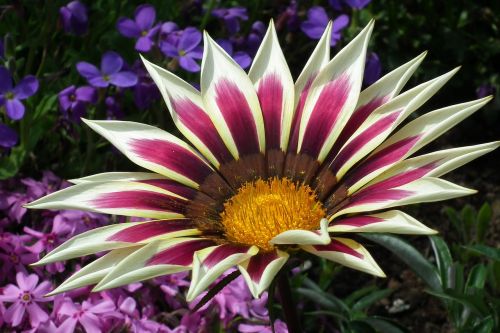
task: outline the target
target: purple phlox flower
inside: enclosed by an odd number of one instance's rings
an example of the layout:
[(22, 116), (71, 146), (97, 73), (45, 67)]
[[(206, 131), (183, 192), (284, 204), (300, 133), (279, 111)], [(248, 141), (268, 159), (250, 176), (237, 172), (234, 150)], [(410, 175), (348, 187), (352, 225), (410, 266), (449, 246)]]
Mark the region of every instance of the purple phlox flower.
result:
[(13, 235), (8, 243), (0, 243), (0, 261), (2, 264), (0, 269), (1, 273), (0, 277), (13, 276), (13, 272), (27, 272), (26, 266), (35, 262), (38, 261), (38, 255), (32, 253), (24, 244), (32, 237), (28, 235), (20, 236)]
[(111, 317), (119, 316), (119, 313), (115, 311), (116, 308), (113, 302), (108, 300), (104, 300), (93, 303), (89, 301), (84, 301), (80, 304), (74, 303), (71, 299), (67, 298), (60, 307), (57, 314), (60, 319), (61, 317), (62, 323), (58, 328), (58, 332), (73, 332), (78, 323), (84, 328), (86, 332), (102, 332), (103, 319)]
[(274, 322), (274, 331), (272, 329), (270, 325), (247, 324), (243, 324), (243, 323), (238, 325), (238, 331), (244, 333), (270, 333), (274, 332), (278, 333), (288, 333), (288, 330), (286, 325), (287, 324), (282, 321), (278, 319)]
[(13, 192), (7, 192), (1, 195), (3, 196), (2, 201), (2, 206), (4, 206), (4, 211), (9, 218), (13, 221), (20, 223), (24, 215), (26, 214), (27, 210), (23, 205), (31, 201), (30, 197), (23, 193)]
[(4, 124), (0, 123), (0, 148), (10, 149), (11, 148), (18, 144), (19, 138), (17, 132), (8, 126)]
[(246, 53), (242, 51), (240, 51), (234, 52), (232, 43), (228, 40), (224, 39), (218, 39), (217, 42), (243, 69), (245, 69), (249, 67), (252, 61), (252, 58)]
[(344, 8), (342, 7), (345, 6), (352, 8), (350, 9), (355, 9), (359, 10), (362, 9), (368, 5), (372, 0), (329, 0), (329, 3), (332, 8), (336, 10), (340, 11)]
[(201, 59), (203, 54), (203, 50), (200, 44), (202, 40), (202, 35), (200, 31), (193, 27), (189, 27), (183, 30), (182, 34), (176, 43), (172, 43), (168, 41), (162, 43), (161, 50), (167, 56), (178, 60), (181, 67), (190, 72), (197, 72), (201, 69), (199, 65), (194, 59)]
[(237, 316), (240, 316), (244, 318), (249, 318), (250, 314), (250, 310), (249, 305), (253, 298), (246, 286), (244, 279), (241, 276), (233, 281), (214, 297), (214, 302), (218, 305), (219, 311), (219, 317), (226, 325)]
[(123, 110), (122, 110), (120, 102), (118, 101), (116, 97), (112, 96), (109, 96), (105, 98), (106, 111), (107, 119), (110, 120), (122, 119), (124, 116)]
[[(308, 19), (301, 24), (301, 29), (309, 38), (314, 39), (320, 39), (330, 19), (329, 18), (324, 8), (320, 6), (314, 6), (309, 9), (307, 15)], [(331, 46), (334, 46), (340, 40), (341, 36), (341, 31), (348, 26), (349, 22), (349, 17), (344, 14), (337, 17), (333, 22), (331, 40)]]
[(57, 220), (61, 220), (66, 223), (72, 227), (72, 233), (77, 234), (103, 225), (109, 223), (108, 217), (104, 216), (106, 215), (90, 212), (86, 212), (74, 210), (63, 210), (58, 213), (54, 218), (54, 224)]
[(151, 105), (154, 102), (160, 98), (160, 94), (159, 90), (145, 69), (143, 63), (137, 60), (134, 64), (133, 68), (139, 79), (138, 83), (134, 88), (134, 101), (136, 105), (140, 109), (145, 109)]
[(257, 21), (252, 24), (251, 30), (247, 38), (246, 48), (250, 55), (255, 55), (265, 34), (266, 30), (266, 25), (261, 21)]
[(51, 297), (43, 297), (51, 288), (50, 282), (44, 281), (38, 284), (39, 278), (36, 274), (32, 274), (28, 275), (22, 272), (18, 272), (16, 275), (16, 279), (17, 285), (10, 284), (3, 288), (3, 293), (0, 297), (0, 301), (13, 303), (5, 312), (6, 321), (10, 323), (14, 327), (18, 326), (21, 323), (26, 311), (28, 312), (30, 323), (32, 327), (36, 327), (41, 323), (47, 321), (49, 318), (48, 314), (38, 305), (38, 303), (50, 301)]
[(5, 106), (6, 112), (10, 119), (17, 120), (23, 118), (25, 111), (25, 107), (21, 101), (35, 94), (39, 86), (38, 80), (34, 76), (30, 75), (23, 78), (17, 85), (13, 86), (12, 76), (6, 68), (0, 66), (0, 107)]
[(118, 310), (124, 314), (124, 318), (125, 326), (132, 332), (158, 332), (161, 330), (166, 331), (167, 327), (161, 324), (154, 321), (150, 320), (143, 314), (142, 319), (139, 311), (137, 308), (137, 303), (131, 296), (124, 298), (120, 298), (117, 302)]
[[(51, 231), (46, 233), (39, 231), (33, 229), (25, 226), (23, 229), (25, 233), (30, 235), (37, 239), (35, 243), (27, 247), (30, 251), (36, 254), (39, 254), (44, 251), (48, 252), (52, 250), (60, 244), (70, 236), (72, 235), (73, 226), (71, 226), (65, 221), (61, 219), (53, 220)], [(64, 265), (62, 265), (63, 271), (64, 269)]]
[(124, 17), (120, 18), (117, 23), (117, 28), (123, 36), (137, 39), (135, 46), (135, 50), (142, 52), (149, 52), (154, 44), (154, 39), (160, 28), (160, 24), (154, 25), (156, 14), (155, 8), (152, 5), (146, 4), (137, 7), (135, 11), (134, 20)]
[(88, 26), (88, 18), (87, 9), (85, 5), (80, 2), (78, 0), (70, 2), (65, 6), (64, 6), (59, 9), (60, 17), (64, 30), (68, 33), (72, 33), (76, 35), (82, 35), (87, 32)]
[(381, 63), (379, 58), (377, 54), (373, 52), (372, 52), (367, 55), (365, 66), (363, 81), (364, 86), (368, 86), (374, 83), (381, 77), (382, 69)]
[(235, 7), (231, 8), (222, 8), (216, 9), (212, 11), (212, 15), (224, 21), (226, 27), (230, 35), (237, 33), (240, 29), (240, 20), (246, 21), (248, 18), (247, 9), (243, 7)]
[(136, 74), (131, 71), (123, 70), (124, 64), (123, 58), (117, 53), (112, 51), (108, 51), (102, 56), (100, 70), (95, 66), (87, 62), (79, 62), (76, 66), (78, 71), (93, 87), (104, 88), (109, 86), (109, 84), (124, 88), (134, 86), (138, 81)]
[[(496, 93), (496, 89), (494, 85), (487, 83), (485, 84), (483, 84), (476, 89), (476, 94), (478, 98), (482, 98), (490, 95), (494, 96)], [(1, 142), (0, 144), (1, 146)]]
[(95, 104), (97, 101), (97, 91), (95, 88), (88, 86), (84, 86), (77, 88), (73, 85), (72, 85), (59, 92), (58, 96), (59, 104), (63, 114), (64, 118), (68, 119), (75, 122), (79, 122), (82, 120), (80, 118), (85, 115), (86, 111), (87, 104)]

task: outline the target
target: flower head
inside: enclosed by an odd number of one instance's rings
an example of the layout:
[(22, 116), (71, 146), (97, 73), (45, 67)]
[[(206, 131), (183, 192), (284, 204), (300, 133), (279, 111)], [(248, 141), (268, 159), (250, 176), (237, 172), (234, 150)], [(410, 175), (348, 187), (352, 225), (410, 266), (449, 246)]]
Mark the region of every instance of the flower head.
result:
[(145, 66), (160, 90), (177, 127), (193, 146), (158, 128), (138, 123), (118, 121), (85, 121), (90, 127), (110, 141), (129, 159), (149, 171), (104, 173), (75, 180), (75, 185), (29, 204), (30, 208), (49, 209), (68, 208), (152, 219), (150, 221), (121, 223), (98, 228), (76, 236), (49, 253), (37, 264), (44, 264), (104, 251), (108, 253), (79, 271), (57, 288), (54, 294), (97, 282), (94, 290), (103, 290), (162, 275), (192, 270), (192, 278), (187, 295), (188, 301), (196, 298), (224, 272), (235, 267), (239, 269), (252, 295), (256, 297), (263, 293), (291, 255), (298, 251), (303, 251), (376, 276), (385, 276), (365, 247), (346, 235), (358, 232), (387, 232), (407, 234), (432, 234), (436, 232), (394, 207), (421, 202), (437, 201), (471, 194), (475, 191), (436, 178), (498, 147), (498, 142), (445, 150), (410, 158), (414, 153), (488, 102), (489, 98), (462, 103), (430, 112), (401, 126), (402, 122), (431, 97), (457, 70), (452, 71), (401, 93), (402, 88), (424, 58), (424, 53), (388, 74), (361, 92), (368, 41), (373, 27), (372, 22), (330, 61), (331, 22), (326, 29), (302, 72), (294, 83), (278, 41), (273, 23), (269, 27), (248, 74), (211, 38), (205, 33), (200, 92), (170, 72), (144, 60)]
[(0, 107), (5, 107), (6, 113), (9, 118), (13, 120), (18, 120), (23, 118), (25, 111), (25, 107), (21, 101), (35, 94), (39, 87), (38, 81), (34, 76), (30, 75), (23, 78), (18, 84), (14, 86), (10, 72), (5, 67), (0, 67)]
[(39, 278), (36, 274), (32, 274), (28, 275), (22, 272), (18, 272), (16, 275), (16, 279), (17, 285), (10, 284), (3, 289), (3, 293), (0, 297), (0, 302), (6, 302), (13, 303), (6, 311), (4, 315), (7, 321), (14, 327), (18, 326), (22, 321), (25, 313), (28, 312), (30, 323), (32, 327), (38, 327), (39, 324), (48, 320), (49, 318), (48, 314), (40, 307), (39, 303), (50, 301), (52, 299), (44, 297), (44, 296), (51, 288), (50, 282), (46, 281), (38, 284)]
[(59, 9), (60, 17), (64, 30), (68, 33), (72, 33), (76, 35), (82, 35), (86, 33), (88, 28), (88, 20), (87, 7), (83, 4), (79, 0), (69, 2), (66, 6), (64, 6)]
[(68, 87), (63, 90), (58, 94), (59, 104), (63, 113), (64, 117), (71, 120), (75, 122), (80, 122), (80, 118), (85, 115), (86, 109), (89, 104), (95, 104), (97, 101), (97, 90), (93, 87), (88, 86), (84, 86), (77, 88), (73, 85)]
[(115, 52), (109, 51), (102, 56), (100, 70), (95, 66), (87, 62), (79, 62), (76, 66), (79, 73), (83, 77), (88, 81), (88, 83), (94, 87), (103, 88), (107, 87), (111, 84), (116, 85), (114, 86), (125, 88), (134, 86), (138, 81), (136, 74), (127, 70), (123, 70), (124, 64), (123, 58)]
[(156, 18), (156, 12), (153, 6), (149, 5), (142, 5), (136, 8), (134, 20), (123, 17), (118, 20), (117, 25), (117, 29), (123, 36), (137, 39), (135, 46), (136, 51), (145, 52), (150, 51), (154, 43), (154, 38), (160, 29), (160, 25), (153, 26)]

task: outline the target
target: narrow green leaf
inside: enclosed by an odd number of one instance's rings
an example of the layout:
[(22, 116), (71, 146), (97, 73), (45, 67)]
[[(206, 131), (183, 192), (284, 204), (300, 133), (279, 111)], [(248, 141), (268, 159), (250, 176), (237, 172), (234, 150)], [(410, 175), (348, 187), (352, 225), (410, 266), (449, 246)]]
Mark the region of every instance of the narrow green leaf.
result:
[(470, 205), (465, 205), (462, 210), (461, 213), (462, 220), (465, 225), (465, 230), (466, 240), (467, 244), (471, 237), (473, 229), (476, 219), (476, 212), (474, 208)]
[(445, 206), (444, 211), (451, 223), (454, 227), (459, 233), (461, 237), (465, 240), (467, 236), (465, 233), (465, 230), (464, 225), (461, 220), (460, 216), (456, 210), (451, 207), (446, 207)]
[(349, 315), (350, 309), (340, 300), (330, 295), (323, 291), (319, 292), (315, 290), (303, 288), (298, 288), (297, 291), (300, 295), (306, 298), (315, 303), (320, 305), (324, 308), (331, 310), (337, 313), (342, 316), (345, 320), (349, 320)]
[(349, 306), (353, 305), (355, 301), (359, 300), (362, 297), (372, 292), (373, 291), (377, 290), (377, 286), (373, 285), (365, 287), (364, 287), (355, 291), (346, 297), (344, 298), (344, 302)]
[(477, 216), (476, 239), (478, 243), (482, 243), (484, 241), (486, 233), (489, 227), (492, 217), (492, 211), (491, 207), (488, 203), (484, 203), (481, 207), (479, 211)]
[(470, 273), (469, 274), (465, 287), (465, 293), (468, 294), (471, 290), (473, 288), (479, 289), (483, 289), (484, 288), (487, 276), (487, 267), (482, 264), (477, 264), (472, 268)]
[(380, 317), (369, 317), (359, 320), (368, 324), (372, 327), (378, 332), (389, 333), (407, 333), (407, 330), (399, 326), (395, 323), (387, 319)]
[(450, 287), (447, 279), (449, 266), (450, 268), (453, 264), (453, 260), (449, 249), (446, 243), (442, 237), (438, 236), (429, 236), (435, 257), (436, 257), (436, 262), (439, 273), (441, 277), (442, 285), (446, 287)]
[(390, 295), (393, 291), (392, 289), (384, 289), (382, 290), (378, 290), (371, 293), (365, 296), (355, 303), (352, 307), (353, 311), (354, 310), (360, 311), (367, 308), (375, 303), (380, 300)]
[(390, 251), (409, 266), (422, 280), (426, 282), (428, 286), (434, 290), (442, 290), (441, 279), (437, 269), (411, 245), (405, 241), (395, 236), (386, 234), (377, 234), (363, 233), (362, 236), (384, 247)]
[(483, 255), (487, 257), (496, 261), (500, 261), (500, 249), (495, 248), (480, 244), (469, 246), (464, 246), (462, 247), (476, 254)]

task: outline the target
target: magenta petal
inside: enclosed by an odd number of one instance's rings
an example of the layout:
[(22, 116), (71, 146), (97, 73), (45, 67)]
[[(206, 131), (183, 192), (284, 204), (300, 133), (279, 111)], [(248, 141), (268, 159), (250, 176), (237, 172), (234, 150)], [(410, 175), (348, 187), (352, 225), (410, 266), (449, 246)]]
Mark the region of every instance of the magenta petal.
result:
[(117, 28), (118, 30), (123, 36), (131, 38), (136, 38), (140, 36), (141, 36), (141, 31), (136, 22), (128, 18), (120, 18), (117, 23)]
[(194, 252), (205, 248), (214, 245), (212, 241), (204, 239), (199, 240), (195, 240), (183, 242), (175, 245), (158, 253), (154, 256), (148, 260), (147, 265), (174, 265), (187, 266), (192, 264)]
[(10, 284), (3, 288), (2, 293), (1, 295), (0, 293), (0, 302), (13, 302), (17, 300), (19, 296), (22, 292), (17, 286)]
[(6, 112), (10, 119), (15, 120), (19, 120), (23, 118), (25, 112), (25, 108), (23, 104), (17, 99), (7, 99), (5, 102), (5, 106)]
[(6, 321), (10, 322), (13, 327), (14, 327), (18, 326), (21, 322), (25, 312), (25, 308), (21, 302), (17, 302), (13, 304), (5, 311), (4, 316), (5, 319), (6, 317)]
[(314, 245), (314, 248), (318, 251), (330, 251), (346, 253), (347, 254), (358, 258), (363, 259), (364, 256), (360, 253), (359, 253), (348, 246), (337, 240), (333, 239), (332, 239), (330, 244), (326, 245)]
[(250, 258), (249, 263), (246, 269), (250, 277), (255, 283), (259, 283), (262, 276), (266, 268), (270, 263), (278, 258), (278, 255), (274, 252), (263, 252), (256, 255)]
[(266, 139), (266, 145), (267, 149), (279, 149), (280, 145), (282, 128), (281, 129), (283, 102), (283, 86), (278, 75), (273, 73), (265, 76), (260, 81), (257, 93), (261, 107), (264, 119)]
[(221, 81), (216, 83), (215, 90), (216, 98), (216, 102), (228, 126), (240, 154), (247, 155), (258, 153), (260, 152), (256, 126), (252, 113), (244, 94), (239, 88), (237, 84), (226, 79), (222, 79)]
[(55, 333), (74, 332), (77, 323), (77, 319), (73, 317), (68, 317), (57, 329)]
[(378, 217), (372, 216), (352, 216), (354, 217), (350, 217), (342, 219), (336, 220), (330, 224), (330, 226), (335, 225), (346, 225), (360, 227), (384, 221), (384, 219)]
[(35, 286), (36, 286), (39, 279), (37, 275), (35, 274), (26, 275), (26, 274), (22, 272), (18, 272), (16, 275), (16, 281), (21, 290), (29, 291), (33, 290)]
[(225, 244), (217, 247), (207, 256), (203, 262), (203, 264), (209, 268), (213, 267), (220, 262), (230, 256), (234, 254), (247, 252), (249, 248), (248, 246), (238, 246), (229, 244)]
[(165, 235), (174, 232), (184, 230), (191, 229), (192, 227), (188, 220), (182, 219), (179, 220), (157, 221), (140, 224), (127, 228), (118, 232), (107, 238), (108, 241), (129, 242), (138, 242), (160, 235)]
[(84, 328), (86, 332), (91, 333), (101, 333), (102, 331), (100, 327), (100, 324), (99, 319), (96, 315), (87, 312), (81, 317), (80, 317), (79, 321)]
[(113, 302), (109, 300), (106, 300), (102, 301), (93, 306), (92, 307), (89, 311), (95, 314), (98, 314), (110, 312), (115, 310), (115, 306)]

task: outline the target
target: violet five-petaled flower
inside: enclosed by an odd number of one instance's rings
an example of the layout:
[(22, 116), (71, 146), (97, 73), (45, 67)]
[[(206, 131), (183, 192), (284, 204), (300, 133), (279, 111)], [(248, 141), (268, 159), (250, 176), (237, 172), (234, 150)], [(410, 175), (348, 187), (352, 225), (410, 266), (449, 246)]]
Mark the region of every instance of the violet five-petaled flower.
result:
[(14, 327), (20, 325), (27, 310), (29, 316), (29, 320), (32, 327), (36, 327), (41, 323), (47, 321), (49, 318), (48, 314), (42, 309), (38, 303), (48, 302), (52, 299), (44, 296), (51, 288), (50, 282), (44, 281), (38, 284), (39, 278), (36, 274), (32, 274), (28, 275), (22, 272), (18, 272), (16, 275), (16, 279), (17, 285), (10, 284), (3, 288), (3, 293), (0, 297), (0, 302), (8, 302), (13, 304), (8, 308), (7, 308), (4, 314), (5, 319)]
[(142, 52), (149, 52), (154, 44), (154, 38), (159, 30), (160, 29), (160, 25), (153, 26), (156, 18), (156, 12), (153, 6), (149, 5), (142, 5), (137, 7), (134, 16), (134, 20), (124, 17), (120, 18), (117, 23), (117, 29), (123, 36), (137, 39), (135, 46), (135, 50)]
[(87, 62), (79, 62), (76, 66), (79, 73), (87, 80), (89, 84), (95, 87), (102, 88), (108, 87), (111, 84), (122, 88), (133, 87), (137, 82), (137, 77), (135, 73), (127, 70), (123, 70), (124, 64), (123, 58), (115, 52), (109, 51), (102, 56), (100, 70), (95, 66)]
[(82, 35), (86, 33), (88, 28), (88, 20), (87, 7), (83, 4), (79, 0), (69, 2), (66, 6), (64, 6), (59, 9), (60, 17), (64, 30), (68, 33), (72, 33), (76, 35)]
[(17, 132), (8, 126), (4, 124), (0, 123), (0, 147), (3, 148), (7, 148), (5, 149), (11, 148), (17, 144), (19, 138)]
[(180, 66), (184, 69), (191, 72), (197, 72), (201, 69), (199, 65), (194, 59), (201, 59), (203, 55), (203, 50), (200, 44), (202, 40), (202, 35), (200, 31), (192, 27), (188, 27), (182, 31), (179, 39), (170, 40), (170, 39), (162, 43), (161, 49), (165, 55), (173, 58), (178, 59)]
[(247, 8), (241, 7), (234, 7), (232, 8), (222, 8), (216, 9), (212, 11), (212, 15), (218, 18), (223, 20), (228, 31), (232, 35), (236, 33), (240, 30), (240, 20), (248, 20)]
[[(320, 6), (315, 6), (308, 10), (307, 17), (309, 18), (301, 24), (301, 29), (309, 38), (314, 39), (320, 39), (324, 30), (328, 24), (329, 20), (330, 20), (324, 8)], [(331, 39), (330, 45), (333, 47), (340, 40), (341, 36), (341, 31), (348, 26), (349, 22), (349, 18), (346, 14), (342, 14), (336, 18), (333, 22), (332, 30)]]
[(80, 122), (80, 117), (84, 116), (88, 104), (93, 104), (97, 102), (97, 91), (94, 87), (86, 86), (76, 88), (73, 84), (59, 92), (58, 97), (60, 107), (63, 113), (64, 117), (76, 122)]
[(0, 66), (0, 107), (4, 106), (8, 117), (13, 120), (18, 120), (23, 118), (25, 111), (25, 107), (21, 101), (35, 94), (39, 86), (38, 80), (34, 76), (30, 75), (23, 78), (18, 84), (14, 86), (11, 74), (6, 68)]
[(113, 302), (109, 300), (101, 300), (94, 303), (89, 300), (83, 301), (81, 305), (73, 303), (73, 300), (67, 299), (61, 306), (58, 311), (58, 315), (62, 317), (66, 317), (58, 329), (61, 332), (73, 332), (78, 323), (82, 325), (86, 332), (101, 332), (102, 320), (103, 317), (116, 316), (119, 314), (115, 311), (115, 306)]

